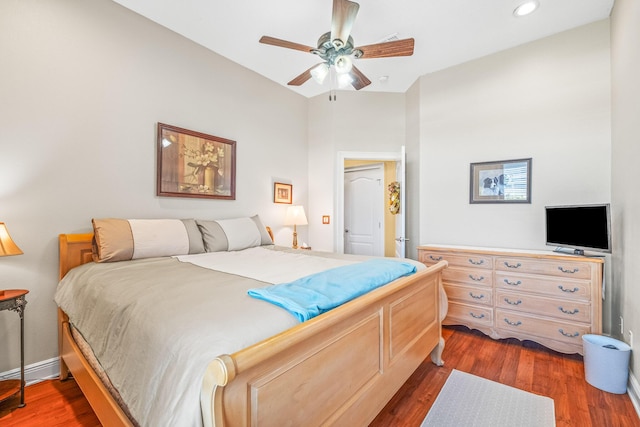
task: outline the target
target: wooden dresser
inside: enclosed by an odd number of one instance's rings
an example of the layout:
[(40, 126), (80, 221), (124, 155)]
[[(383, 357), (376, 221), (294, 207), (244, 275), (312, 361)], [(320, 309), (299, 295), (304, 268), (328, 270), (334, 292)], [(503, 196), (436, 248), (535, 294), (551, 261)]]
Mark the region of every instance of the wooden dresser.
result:
[(602, 330), (602, 297), (603, 258), (589, 257), (561, 254), (548, 251), (536, 251), (436, 245), (418, 246), (419, 260), (427, 265), (431, 265), (443, 259), (448, 261), (450, 267), (443, 271), (443, 282), (449, 301), (449, 309), (443, 325), (462, 325), (479, 330), (493, 338), (515, 338), (534, 341), (554, 350), (565, 353), (583, 353), (582, 334), (600, 334)]

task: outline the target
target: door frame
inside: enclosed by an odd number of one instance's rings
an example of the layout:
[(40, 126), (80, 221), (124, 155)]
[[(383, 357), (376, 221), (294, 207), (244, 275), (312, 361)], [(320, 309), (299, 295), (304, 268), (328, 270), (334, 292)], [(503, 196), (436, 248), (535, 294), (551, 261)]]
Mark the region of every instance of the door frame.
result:
[(335, 181), (336, 185), (335, 194), (335, 217), (334, 240), (334, 251), (338, 253), (344, 253), (344, 164), (345, 160), (377, 160), (382, 162), (387, 161), (401, 161), (401, 152), (368, 152), (346, 151), (338, 151), (337, 156), (336, 174)]

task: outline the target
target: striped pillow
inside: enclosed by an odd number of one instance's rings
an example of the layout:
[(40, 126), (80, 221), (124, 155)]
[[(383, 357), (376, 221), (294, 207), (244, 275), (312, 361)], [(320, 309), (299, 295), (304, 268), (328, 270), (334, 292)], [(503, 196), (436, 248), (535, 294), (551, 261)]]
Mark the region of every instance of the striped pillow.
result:
[(110, 262), (155, 257), (203, 253), (204, 247), (202, 236), (194, 219), (118, 219), (114, 218), (100, 219), (93, 218), (92, 222), (94, 231), (92, 250), (92, 257), (95, 262)]

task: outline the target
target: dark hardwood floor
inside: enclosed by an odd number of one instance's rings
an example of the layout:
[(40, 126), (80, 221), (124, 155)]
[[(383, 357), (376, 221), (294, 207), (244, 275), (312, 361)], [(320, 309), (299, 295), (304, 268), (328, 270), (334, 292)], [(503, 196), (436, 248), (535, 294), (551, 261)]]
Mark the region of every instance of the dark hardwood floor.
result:
[[(447, 342), (443, 356), (446, 365), (438, 368), (428, 360), (424, 362), (372, 423), (371, 427), (392, 426), (419, 427), (453, 368), (554, 399), (557, 426), (596, 427), (629, 427), (640, 426), (640, 421), (628, 396), (608, 393), (591, 386), (585, 381), (582, 357), (575, 355), (565, 355), (551, 351), (534, 343), (515, 340), (493, 340), (477, 332), (462, 328), (445, 328), (443, 334)], [(15, 408), (19, 400), (19, 395), (0, 403), (0, 426), (38, 427), (43, 426), (100, 426), (99, 422), (73, 380), (63, 382), (52, 380), (42, 382), (26, 388), (26, 407), (19, 409)]]

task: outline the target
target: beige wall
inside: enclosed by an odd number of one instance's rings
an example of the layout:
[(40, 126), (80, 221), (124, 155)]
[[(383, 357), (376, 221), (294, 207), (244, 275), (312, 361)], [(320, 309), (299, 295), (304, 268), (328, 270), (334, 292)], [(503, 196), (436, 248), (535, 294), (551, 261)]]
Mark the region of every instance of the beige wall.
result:
[[(322, 95), (309, 99), (308, 135), (309, 153), (308, 167), (309, 175), (309, 244), (315, 249), (331, 251), (335, 249), (335, 228), (336, 222), (334, 216), (338, 152), (376, 152), (399, 153), (405, 141), (405, 95), (396, 93), (349, 92), (338, 92), (336, 101), (328, 101), (327, 96)], [(331, 215), (332, 221), (330, 225), (321, 224), (321, 215)]]
[[(640, 66), (640, 3), (636, 0), (616, 0), (611, 20), (612, 104), (612, 205), (613, 227), (613, 299), (614, 303), (613, 316), (615, 327), (612, 332), (629, 343), (629, 331), (633, 331), (634, 339), (631, 355), (631, 369), (635, 373), (632, 378), (636, 389), (634, 393), (637, 400), (638, 384), (637, 377), (640, 364), (640, 282), (640, 195), (636, 184), (640, 181), (640, 169), (637, 164), (640, 157), (640, 84), (638, 77)], [(624, 335), (620, 335), (619, 316), (624, 317)]]
[[(610, 153), (611, 149), (609, 31), (608, 19), (422, 77), (420, 81), (421, 101), (421, 243), (441, 243), (533, 249), (550, 249), (545, 247), (544, 206), (551, 205), (610, 202)], [(469, 163), (524, 158), (532, 158), (532, 175), (531, 204), (469, 204)]]
[[(282, 227), (285, 205), (272, 204), (273, 180), (293, 183), (295, 203), (307, 204), (307, 99), (298, 95), (108, 0), (1, 0), (0, 5), (0, 137), (0, 221), (4, 221), (25, 255), (0, 259), (0, 288), (28, 288), (25, 324), (26, 364), (57, 357), (56, 307), (52, 297), (57, 283), (57, 234), (89, 231), (91, 217), (117, 217), (132, 218), (179, 217), (216, 218), (260, 214), (267, 225), (273, 226), (277, 242), (290, 245), (291, 231)], [(155, 197), (155, 158), (157, 121), (227, 138), (237, 141), (237, 197), (235, 201)], [(19, 367), (19, 320), (15, 312), (0, 311), (0, 372)], [(300, 240), (308, 240), (302, 226)]]
[[(554, 205), (610, 202), (611, 193), (611, 89), (609, 23), (608, 19), (421, 77), (420, 86), (420, 244), (434, 243), (529, 249), (553, 249), (545, 246), (544, 206)], [(469, 204), (469, 163), (532, 157), (531, 204)], [(609, 298), (605, 303), (604, 330), (610, 331)]]

